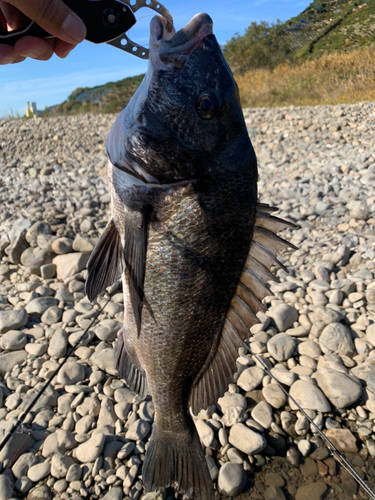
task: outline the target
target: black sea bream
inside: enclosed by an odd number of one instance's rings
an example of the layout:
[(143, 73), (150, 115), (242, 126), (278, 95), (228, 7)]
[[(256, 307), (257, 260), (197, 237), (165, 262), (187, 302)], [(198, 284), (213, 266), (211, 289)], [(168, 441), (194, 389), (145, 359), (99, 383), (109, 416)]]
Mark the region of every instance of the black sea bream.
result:
[(87, 294), (91, 301), (122, 274), (125, 312), (124, 323), (115, 346), (115, 362), (121, 376), (129, 387), (143, 396), (151, 394), (155, 408), (155, 420), (142, 471), (143, 481), (148, 491), (162, 490), (171, 486), (198, 500), (213, 499), (213, 487), (190, 411), (195, 414), (213, 404), (223, 395), (236, 370), (237, 350), (249, 336), (249, 329), (257, 320), (256, 313), (263, 308), (262, 299), (270, 293), (265, 283), (274, 277), (269, 271), (272, 265), (281, 265), (273, 254), (288, 243), (273, 234), (290, 224), (271, 216), (272, 208), (257, 203), (257, 162), (245, 125), (236, 84), (212, 31), (212, 20), (207, 14), (198, 14), (177, 34), (167, 20), (158, 16), (151, 21), (150, 58), (148, 71), (143, 82), (125, 110), (118, 117), (108, 137), (107, 146), (112, 203), (112, 217), (92, 254), (88, 266)]

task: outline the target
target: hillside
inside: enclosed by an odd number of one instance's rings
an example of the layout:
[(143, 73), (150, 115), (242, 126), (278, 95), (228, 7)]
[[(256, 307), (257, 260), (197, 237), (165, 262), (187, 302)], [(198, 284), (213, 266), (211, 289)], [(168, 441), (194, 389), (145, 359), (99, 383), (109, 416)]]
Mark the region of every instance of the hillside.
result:
[(130, 99), (139, 86), (143, 79), (144, 75), (137, 75), (139, 76), (129, 77), (116, 82), (110, 82), (101, 86), (78, 88), (70, 94), (67, 100), (59, 105), (47, 110), (50, 115), (68, 115), (88, 112), (101, 113), (116, 113), (121, 111), (128, 103)]
[(297, 31), (309, 32), (316, 35), (314, 39), (309, 40), (302, 50), (296, 54), (297, 58), (307, 56), (319, 56), (327, 52), (331, 52), (337, 50), (345, 50), (365, 46), (375, 46), (375, 0), (368, 0), (364, 3), (356, 1), (335, 0), (328, 2), (322, 2), (319, 0), (314, 0), (299, 16), (292, 19), (286, 24), (291, 28)]

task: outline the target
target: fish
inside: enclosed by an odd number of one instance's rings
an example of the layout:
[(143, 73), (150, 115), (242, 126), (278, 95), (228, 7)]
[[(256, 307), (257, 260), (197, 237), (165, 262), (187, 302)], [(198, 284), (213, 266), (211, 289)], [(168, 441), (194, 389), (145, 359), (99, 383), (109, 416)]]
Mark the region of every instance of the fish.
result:
[(200, 13), (178, 32), (169, 21), (160, 16), (153, 17), (150, 26), (150, 58), (146, 76), (127, 106), (116, 119), (107, 139), (108, 173), (111, 196), (111, 218), (90, 257), (86, 287), (87, 296), (92, 301), (121, 275), (124, 295), (124, 321), (114, 348), (115, 365), (127, 385), (142, 397), (151, 394), (155, 410), (154, 424), (142, 469), (142, 478), (147, 491), (162, 491), (172, 487), (189, 498), (212, 500), (214, 495), (213, 485), (192, 416), (212, 405), (223, 395), (236, 370), (238, 350), (250, 336), (249, 329), (258, 322), (257, 312), (266, 309), (261, 299), (271, 294), (268, 282), (276, 279), (269, 269), (273, 266), (285, 268), (276, 257), (277, 250), (291, 245), (275, 233), (293, 225), (274, 216), (274, 208), (258, 202), (257, 183), (258, 178), (257, 159), (246, 128), (236, 83), (213, 32), (213, 22), (208, 14)]

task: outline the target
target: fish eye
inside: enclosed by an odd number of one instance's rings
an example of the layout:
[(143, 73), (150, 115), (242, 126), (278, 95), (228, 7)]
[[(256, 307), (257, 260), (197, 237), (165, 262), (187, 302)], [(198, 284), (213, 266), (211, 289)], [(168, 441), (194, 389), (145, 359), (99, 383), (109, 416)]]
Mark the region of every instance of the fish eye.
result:
[(218, 114), (220, 107), (219, 101), (215, 94), (204, 92), (198, 99), (196, 103), (196, 108), (197, 112), (201, 118), (207, 120), (211, 119)]

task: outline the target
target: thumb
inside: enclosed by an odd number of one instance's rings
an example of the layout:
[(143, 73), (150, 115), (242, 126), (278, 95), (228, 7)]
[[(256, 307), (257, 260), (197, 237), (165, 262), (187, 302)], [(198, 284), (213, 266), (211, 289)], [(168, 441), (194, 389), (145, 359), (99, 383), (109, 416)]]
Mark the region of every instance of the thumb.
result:
[(71, 44), (76, 44), (84, 40), (86, 36), (86, 27), (82, 20), (61, 0), (5, 0), (10, 4), (17, 8), (21, 12), (34, 21), (53, 36)]

